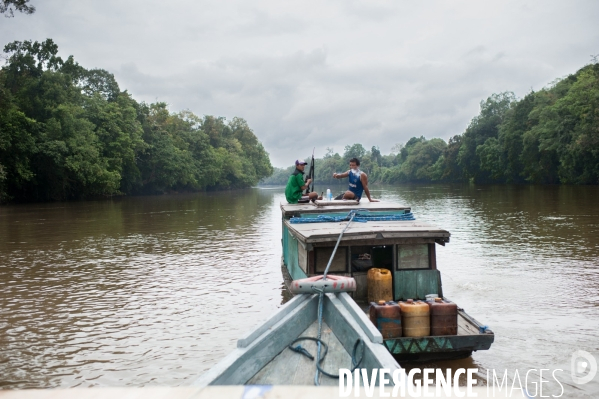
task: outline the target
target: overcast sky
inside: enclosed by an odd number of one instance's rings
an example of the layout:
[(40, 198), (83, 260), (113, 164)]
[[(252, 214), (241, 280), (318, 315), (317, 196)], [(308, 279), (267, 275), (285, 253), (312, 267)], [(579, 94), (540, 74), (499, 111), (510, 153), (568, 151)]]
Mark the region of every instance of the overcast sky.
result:
[(599, 55), (599, 1), (510, 0), (442, 1), (289, 1), (77, 0), (30, 0), (37, 10), (33, 15), (16, 14), (14, 18), (0, 17), (0, 41), (2, 45), (14, 40), (55, 40), (64, 59), (70, 54), (85, 68), (103, 68), (114, 74), (122, 89), (126, 89), (139, 101), (165, 101), (172, 111), (188, 109), (197, 114), (245, 118), (269, 153), (274, 166), (289, 166), (297, 157), (308, 157), (316, 146), (316, 156), (323, 156), (327, 146), (342, 154), (345, 145), (360, 142), (367, 148), (377, 145), (383, 153), (415, 136), (447, 138), (462, 133), (479, 109), (479, 102), (494, 93), (513, 91), (517, 97), (541, 88), (589, 63), (592, 55)]

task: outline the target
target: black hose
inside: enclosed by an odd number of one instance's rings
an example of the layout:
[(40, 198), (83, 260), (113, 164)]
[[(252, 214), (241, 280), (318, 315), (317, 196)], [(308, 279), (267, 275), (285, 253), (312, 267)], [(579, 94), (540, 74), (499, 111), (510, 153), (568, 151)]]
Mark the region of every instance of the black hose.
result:
[[(311, 360), (314, 360), (314, 356), (313, 356), (304, 348), (299, 345), (295, 347), (292, 345), (298, 342), (304, 340), (310, 340), (315, 342), (319, 342), (324, 348), (324, 352), (321, 358), (317, 362), (316, 366), (319, 371), (324, 375), (330, 378), (339, 378), (339, 375), (332, 374), (327, 372), (322, 369), (320, 365), (324, 360), (328, 352), (328, 345), (321, 340), (313, 337), (299, 337), (289, 344), (288, 348), (292, 350), (305, 356)], [(351, 357), (352, 365), (350, 372), (354, 373), (353, 372), (361, 363), (363, 361), (365, 349), (365, 344), (362, 339), (358, 338), (355, 343), (353, 348)], [(358, 361), (356, 357), (357, 353), (359, 347), (361, 347), (361, 355)]]

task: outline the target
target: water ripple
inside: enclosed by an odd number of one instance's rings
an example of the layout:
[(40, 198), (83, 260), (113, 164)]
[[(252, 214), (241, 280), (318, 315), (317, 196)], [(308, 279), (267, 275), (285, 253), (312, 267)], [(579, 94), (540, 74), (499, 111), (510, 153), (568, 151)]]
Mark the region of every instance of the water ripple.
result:
[[(280, 266), (280, 203), (283, 191), (258, 189), (239, 192), (133, 198), (50, 205), (0, 206), (0, 388), (27, 388), (99, 386), (185, 385), (209, 368), (234, 348), (237, 339), (278, 308), (283, 300)], [(417, 218), (440, 225), (452, 233), (450, 244), (436, 249), (445, 293), (497, 333), (493, 350), (474, 354), (475, 364), (482, 368), (567, 367), (570, 354), (577, 349), (596, 349), (589, 346), (599, 325), (599, 298), (597, 294), (599, 275), (599, 218), (595, 201), (599, 193), (596, 187), (440, 186), (373, 187), (374, 196), (411, 205)]]

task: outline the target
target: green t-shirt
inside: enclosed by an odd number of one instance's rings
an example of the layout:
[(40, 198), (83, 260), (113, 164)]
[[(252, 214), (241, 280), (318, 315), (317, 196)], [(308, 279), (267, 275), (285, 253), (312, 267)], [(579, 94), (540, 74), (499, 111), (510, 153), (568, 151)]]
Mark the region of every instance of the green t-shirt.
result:
[(305, 183), (303, 179), (303, 172), (296, 169), (294, 173), (289, 177), (286, 187), (285, 191), (285, 195), (287, 200), (290, 204), (298, 203), (299, 199), (301, 199), (302, 195), (302, 187)]

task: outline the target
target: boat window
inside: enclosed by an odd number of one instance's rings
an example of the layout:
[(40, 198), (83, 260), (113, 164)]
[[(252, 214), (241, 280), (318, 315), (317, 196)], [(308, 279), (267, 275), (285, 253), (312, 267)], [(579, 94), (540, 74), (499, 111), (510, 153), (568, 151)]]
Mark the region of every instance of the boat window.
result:
[(393, 245), (388, 245), (384, 246), (350, 246), (351, 260), (351, 266), (352, 272), (365, 272), (372, 267), (392, 270), (393, 262)]
[(429, 249), (428, 244), (414, 244), (412, 245), (398, 245), (398, 258), (397, 269), (426, 269), (430, 268), (429, 253)]
[[(315, 253), (315, 263), (316, 273), (323, 273), (325, 269), (332, 254), (333, 247), (320, 247), (314, 249)], [(339, 247), (332, 262), (329, 272), (340, 272), (344, 273), (347, 269), (347, 247)]]
[(382, 268), (392, 270), (393, 262), (393, 246), (389, 245), (385, 246), (376, 246), (372, 247), (372, 254), (373, 266), (377, 268)]

